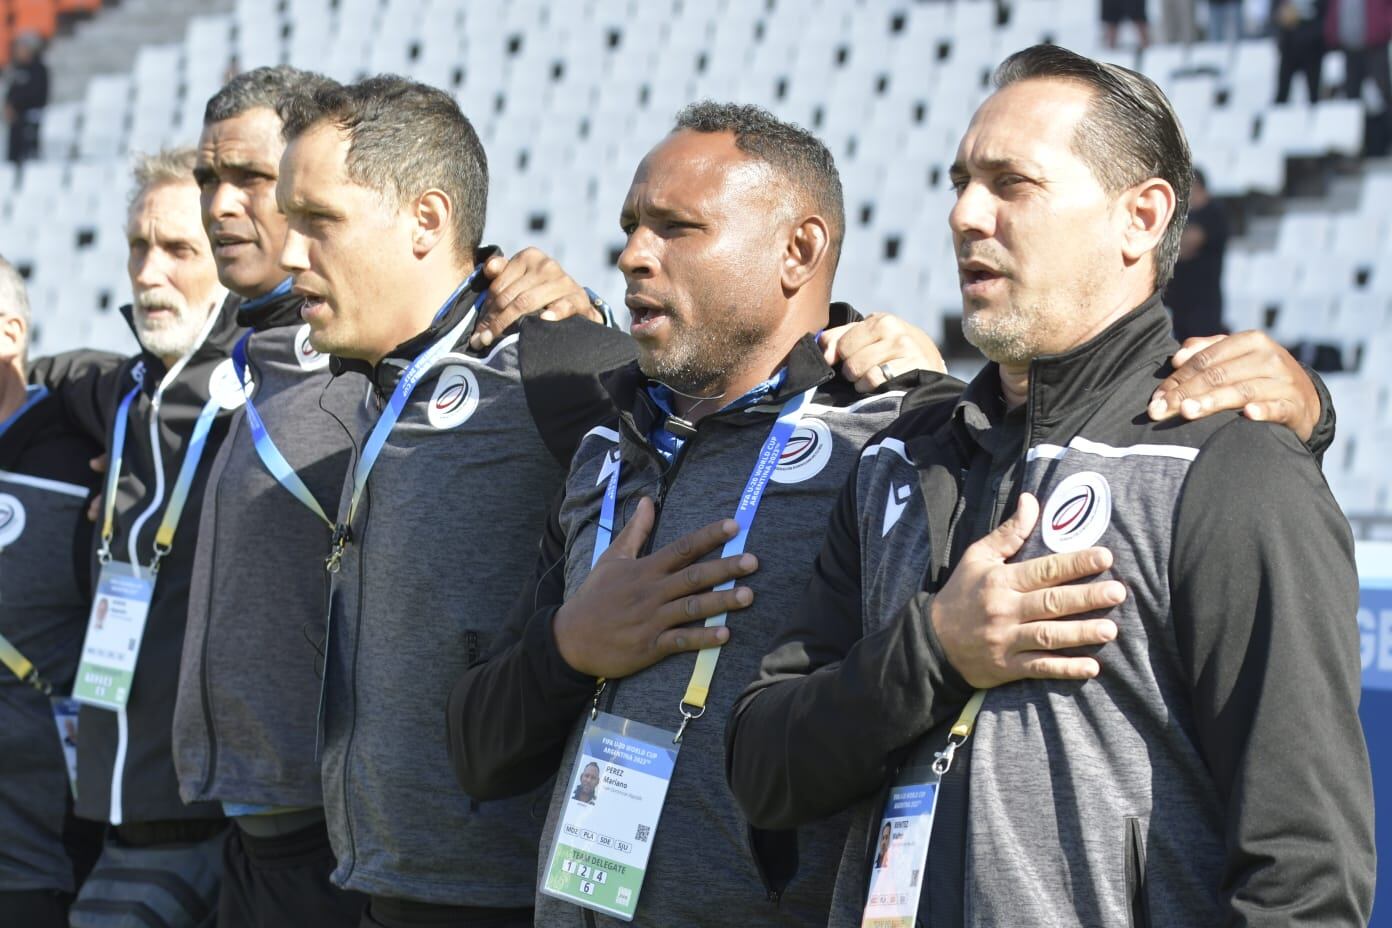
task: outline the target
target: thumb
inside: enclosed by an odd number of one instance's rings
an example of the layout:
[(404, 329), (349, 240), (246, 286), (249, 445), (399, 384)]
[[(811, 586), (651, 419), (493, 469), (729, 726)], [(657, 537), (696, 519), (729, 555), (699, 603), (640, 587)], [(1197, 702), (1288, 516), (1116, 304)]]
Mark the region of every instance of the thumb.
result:
[(605, 556), (613, 555), (617, 557), (637, 558), (651, 531), (655, 520), (655, 508), (651, 498), (645, 496), (639, 500), (632, 517), (628, 520), (623, 529), (613, 541)]
[(109, 455), (105, 453), (95, 458), (89, 460), (89, 466), (95, 473), (106, 473), (109, 466)]
[(1039, 516), (1039, 505), (1036, 497), (1028, 493), (1022, 493), (1019, 499), (1017, 508), (1010, 518), (1001, 523), (995, 530), (974, 544), (971, 548), (979, 548), (978, 553), (995, 560), (1004, 561), (1015, 555), (1020, 549), (1033, 531)]

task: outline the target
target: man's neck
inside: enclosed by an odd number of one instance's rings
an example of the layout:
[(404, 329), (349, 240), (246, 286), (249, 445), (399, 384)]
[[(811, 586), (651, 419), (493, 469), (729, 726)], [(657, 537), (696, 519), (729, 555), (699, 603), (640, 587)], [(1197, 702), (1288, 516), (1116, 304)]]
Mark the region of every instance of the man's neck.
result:
[(1029, 375), (1029, 361), (1022, 364), (1000, 364), (999, 367), (1003, 398), (1007, 409), (1012, 410), (1021, 405), (1026, 401), (1028, 395)]
[(365, 359), (375, 366), (399, 346), (429, 330), (433, 324), (437, 315), (468, 275), (469, 271), (464, 269), (455, 276), (440, 275), (433, 279), (420, 281), (412, 294), (402, 300), (398, 318), (399, 322), (386, 337), (391, 344), (381, 346), (378, 352)]
[(729, 372), (721, 381), (699, 391), (702, 398), (694, 398), (674, 392), (673, 407), (678, 415), (693, 423), (718, 411), (776, 375), (785, 365), (788, 356), (801, 338), (825, 328), (828, 322), (828, 305), (823, 301), (817, 313), (803, 313), (789, 312), (786, 322), (759, 346), (750, 351), (744, 364), (737, 370)]
[(22, 361), (16, 360), (0, 368), (0, 422), (6, 421), (22, 407), (28, 397), (26, 377)]

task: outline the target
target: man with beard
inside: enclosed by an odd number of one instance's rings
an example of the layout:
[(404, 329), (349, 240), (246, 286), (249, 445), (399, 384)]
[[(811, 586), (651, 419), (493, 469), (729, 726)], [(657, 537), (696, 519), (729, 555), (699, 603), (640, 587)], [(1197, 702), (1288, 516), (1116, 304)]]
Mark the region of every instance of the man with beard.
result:
[[(949, 219), (959, 260), (966, 334), (991, 361), (956, 403), (910, 411), (867, 446), (836, 508), (809, 589), (730, 720), (728, 774), (741, 806), (757, 826), (785, 829), (853, 809), (830, 924), (1025, 925), (1366, 925), (1374, 877), (1371, 779), (1357, 708), (1361, 680), (1351, 533), (1308, 451), (1290, 431), (1228, 413), (1193, 422), (1155, 423), (1142, 414), (1176, 347), (1160, 296), (1178, 255), (1192, 168), (1185, 134), (1163, 92), (1141, 74), (1046, 45), (1008, 57), (962, 139), (950, 174), (958, 197)], [(1105, 643), (1061, 656), (1010, 653), (1032, 624), (1044, 647), (1084, 643), (1054, 622), (1015, 623), (1012, 612), (1044, 617), (1062, 604), (1097, 610), (1078, 626)], [(1058, 559), (1058, 571), (1093, 581), (1040, 596), (1030, 568), (1043, 554)], [(872, 869), (873, 837), (888, 825), (897, 839), (891, 868)]]
[[(185, 802), (219, 801), (235, 826), (225, 845), (218, 920), (226, 924), (358, 924), (365, 898), (335, 887), (328, 878), (335, 865), (325, 822), (315, 735), (320, 679), (314, 649), (324, 641), (325, 554), (333, 524), (327, 518), (347, 470), (351, 442), (339, 420), (351, 420), (364, 397), (363, 383), (353, 377), (334, 383), (327, 355), (316, 351), (300, 312), (304, 300), (278, 263), (287, 224), (275, 201), (275, 187), (284, 146), (277, 106), (289, 96), (333, 87), (328, 78), (284, 66), (252, 70), (233, 79), (208, 102), (194, 175), (201, 191), (202, 219), (222, 283), (238, 297), (237, 322), (244, 332), (232, 356), (252, 399), (235, 415), (212, 470), (202, 513), (173, 733), (175, 762)], [(530, 249), (507, 261), (497, 255), (485, 264), (491, 287), (477, 335), (505, 331), (523, 309), (546, 310), (555, 317), (582, 311), (598, 317), (585, 291), (545, 256)]]
[(67, 928), (67, 908), (101, 845), (101, 825), (74, 817), (69, 775), (70, 741), (65, 730), (75, 722), (75, 708), (68, 700), (90, 602), (90, 525), (84, 515), (86, 500), (97, 478), (86, 464), (101, 446), (71, 429), (56, 398), (43, 386), (26, 384), (30, 308), (22, 277), (9, 263), (0, 258), (0, 665), (0, 834), (0, 909), (9, 923), (40, 928)]
[[(110, 451), (98, 522), (97, 587), (111, 608), (101, 630), (90, 624), (73, 694), (83, 705), (78, 756), (78, 814), (112, 825), (101, 859), (71, 909), (74, 926), (147, 906), (162, 914), (186, 910), (202, 918), (216, 891), (223, 817), (216, 803), (184, 804), (179, 797), (171, 753), (170, 732), (201, 499), (212, 458), (242, 397), (229, 356), (236, 332), (232, 306), (223, 306), (224, 296), (201, 224), (192, 150), (176, 150), (140, 159), (126, 227), (133, 305), (124, 309), (143, 350), (110, 372), (76, 371), (57, 390), (73, 422)], [(166, 884), (173, 878), (187, 883), (187, 898), (171, 897)], [(131, 870), (147, 871), (132, 880)]]
[[(863, 397), (830, 364), (817, 333), (857, 318), (852, 307), (829, 300), (845, 227), (840, 181), (832, 156), (816, 137), (755, 107), (702, 102), (680, 113), (673, 131), (639, 164), (619, 220), (628, 242), (620, 260), (640, 359), (604, 378), (618, 415), (588, 433), (573, 460), (563, 502), (549, 523), (533, 582), (517, 600), (491, 656), (462, 675), (449, 700), (451, 758), (464, 791), (483, 800), (517, 795), (555, 779), (539, 865), (536, 925), (617, 924), (615, 917), (653, 926), (817, 924), (824, 919), (847, 821), (833, 818), (794, 830), (749, 830), (725, 784), (721, 722), (803, 591), (833, 503), (864, 442), (898, 415), (907, 389), (916, 406), (954, 398), (963, 385), (938, 374), (904, 371), (875, 395)], [(604, 770), (604, 802), (588, 813), (569, 801), (593, 762)], [(1033, 641), (1033, 649), (1101, 643), (1097, 623), (1062, 623), (1069, 640)], [(1057, 596), (1078, 574), (1043, 570), (1037, 588)], [(1055, 615), (1070, 616), (1091, 607), (1078, 600)]]
[[(442, 695), (467, 666), (487, 653), (509, 605), (529, 573), (536, 537), (577, 443), (612, 408), (595, 375), (632, 358), (632, 341), (620, 333), (576, 319), (554, 322), (527, 316), (482, 351), (471, 348), (470, 329), (484, 290), (477, 263), (487, 192), (487, 162), (471, 126), (447, 93), (397, 78), (377, 78), (291, 100), (281, 111), (288, 139), (276, 193), (289, 225), (282, 264), (292, 272), (316, 349), (332, 352), (339, 379), (371, 390), (342, 426), (353, 439), (352, 469), (336, 508), (322, 719), (324, 795), (330, 838), (339, 863), (334, 882), (372, 895), (364, 925), (530, 925), (543, 793), (487, 803), (459, 793), (439, 729)], [(853, 353), (907, 366), (925, 362), (875, 350), (873, 333)]]

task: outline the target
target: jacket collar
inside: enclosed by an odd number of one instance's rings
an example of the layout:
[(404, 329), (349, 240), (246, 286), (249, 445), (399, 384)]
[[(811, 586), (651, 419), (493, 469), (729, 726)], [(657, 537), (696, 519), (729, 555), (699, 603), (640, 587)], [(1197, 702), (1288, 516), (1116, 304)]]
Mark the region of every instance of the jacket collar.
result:
[[(1173, 354), (1177, 347), (1172, 337), (1172, 322), (1157, 293), (1092, 339), (1064, 353), (1036, 358), (1031, 363), (1026, 409), (1034, 430), (1056, 426), (1066, 417), (1086, 416), (1109, 398), (1120, 383), (1139, 366), (1157, 367)], [(968, 433), (979, 433), (991, 427), (1005, 412), (998, 364), (990, 362), (971, 381), (954, 410), (953, 423)]]
[[(368, 378), (377, 390), (386, 393), (392, 391), (403, 373), (422, 352), (460, 322), (473, 307), (479, 296), (486, 292), (489, 281), (477, 270), (497, 249), (480, 249), (479, 264), (468, 283), (441, 314), (437, 316), (425, 330), (403, 342), (393, 349), (375, 365), (362, 360), (331, 356), (329, 368), (335, 377), (348, 372), (356, 372)], [(460, 341), (466, 341), (471, 332), (465, 332)]]
[(300, 308), (304, 302), (303, 297), (291, 292), (292, 281), (288, 277), (271, 292), (255, 298), (242, 300), (237, 309), (237, 323), (240, 327), (260, 331), (294, 325), (302, 323)]
[[(781, 404), (791, 397), (834, 380), (837, 373), (826, 363), (814, 332), (802, 336), (794, 345), (784, 361), (786, 375), (777, 388), (764, 395), (749, 406), (714, 414), (706, 419), (730, 418), (737, 423), (743, 421), (764, 422), (760, 419), (739, 416), (744, 410), (771, 404)], [(652, 429), (666, 415), (649, 396), (647, 388), (650, 379), (641, 371), (638, 360), (601, 375), (601, 381), (625, 423), (646, 440)], [(830, 303), (827, 327), (834, 327), (858, 321), (863, 317), (847, 303)]]
[[(237, 309), (241, 301), (239, 297), (229, 294), (218, 309), (213, 310), (215, 318), (207, 335), (194, 351), (185, 368), (187, 370), (205, 362), (229, 357), (233, 346), (242, 333), (237, 323)], [(142, 381), (144, 392), (152, 395), (167, 371), (164, 361), (142, 347), (138, 356), (143, 366), (144, 373)], [(118, 309), (139, 342), (138, 335), (133, 319), (133, 304), (125, 304)]]

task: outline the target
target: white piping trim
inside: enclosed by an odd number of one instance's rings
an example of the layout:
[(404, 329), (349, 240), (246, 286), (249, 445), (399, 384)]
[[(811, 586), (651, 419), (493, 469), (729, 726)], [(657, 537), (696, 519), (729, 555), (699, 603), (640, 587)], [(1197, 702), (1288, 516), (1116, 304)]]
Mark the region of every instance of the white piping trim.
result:
[(506, 337), (497, 343), (488, 354), (482, 360), (483, 364), (488, 365), (501, 350), (516, 342), (519, 338), (519, 334), (515, 333)]
[(906, 462), (912, 464), (913, 462), (907, 453), (904, 442), (896, 438), (885, 437), (878, 444), (867, 446), (861, 453), (861, 458), (877, 455), (881, 449), (888, 450), (896, 454)]
[(592, 428), (582, 437), (581, 442), (592, 435), (604, 438), (616, 444), (620, 442), (620, 434), (615, 430), (601, 426), (597, 426)]
[(906, 396), (906, 391), (890, 391), (871, 395), (846, 406), (830, 406), (814, 403), (807, 404), (804, 408), (806, 413), (816, 413), (823, 414), (839, 412), (846, 413), (855, 413), (868, 404), (878, 401)]
[(1196, 459), (1199, 449), (1185, 446), (1153, 444), (1139, 444), (1128, 446), (1113, 446), (1075, 436), (1066, 447), (1053, 444), (1040, 444), (1028, 450), (1026, 460), (1031, 461), (1038, 459), (1058, 460), (1073, 451), (1109, 458), (1122, 458), (1136, 456), (1158, 457), (1192, 461)]
[(77, 485), (54, 480), (0, 470), (0, 480), (85, 499), (89, 493), (87, 488)]

